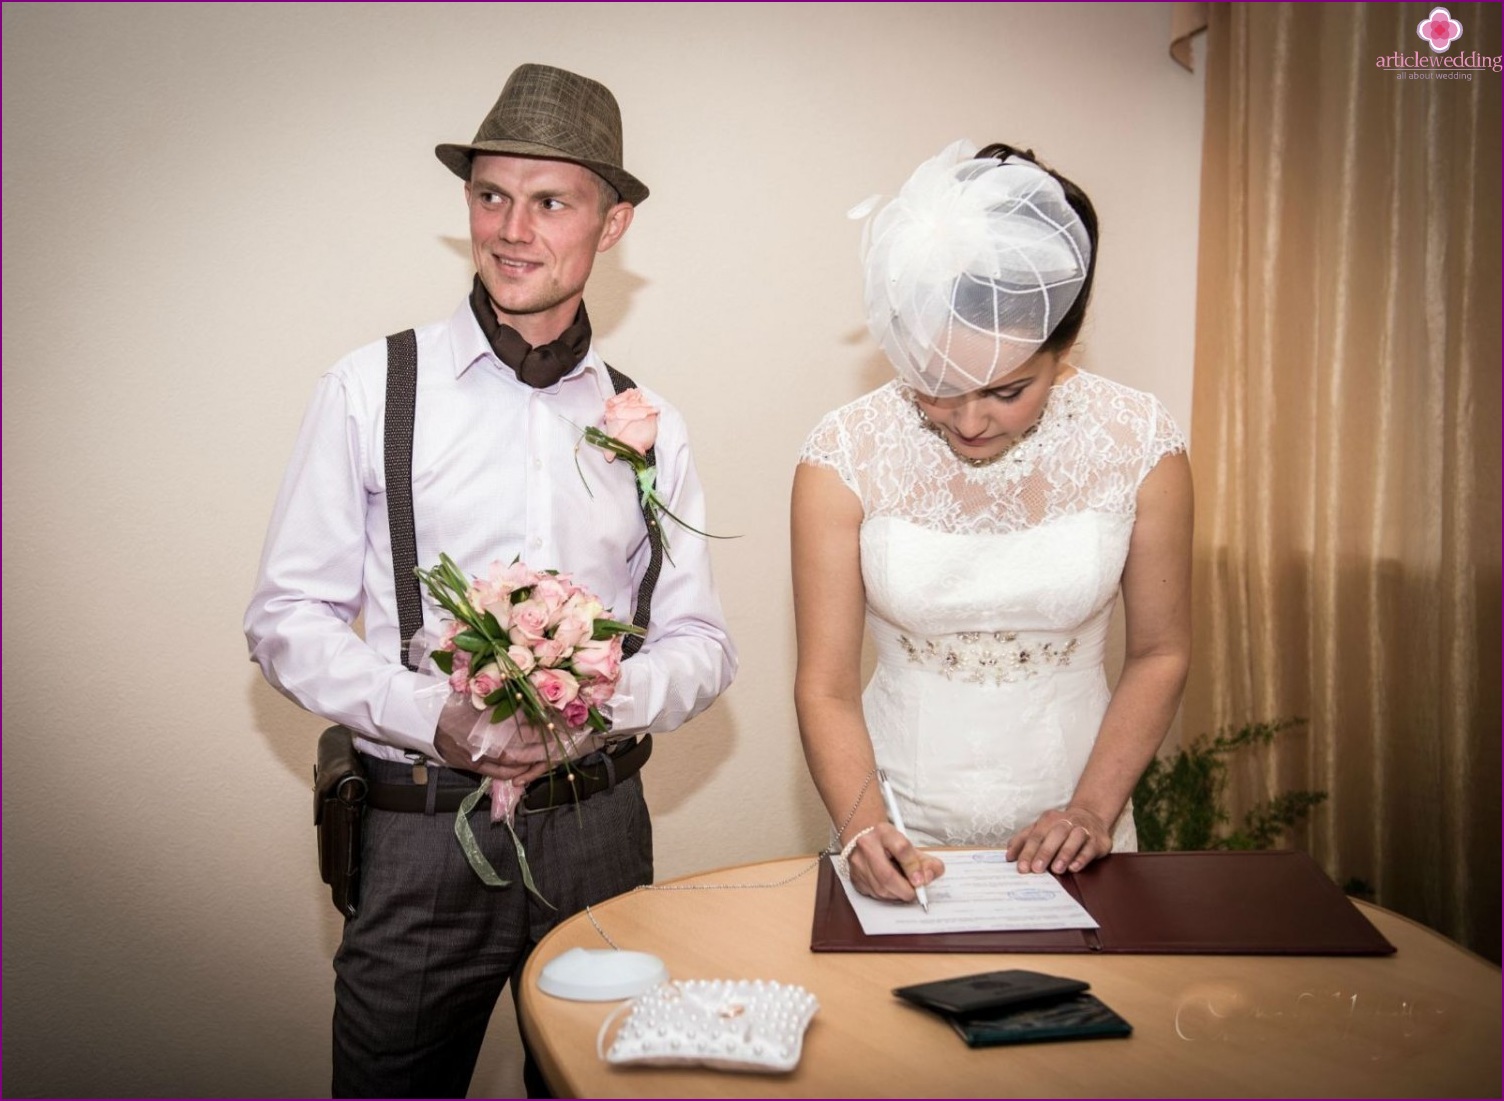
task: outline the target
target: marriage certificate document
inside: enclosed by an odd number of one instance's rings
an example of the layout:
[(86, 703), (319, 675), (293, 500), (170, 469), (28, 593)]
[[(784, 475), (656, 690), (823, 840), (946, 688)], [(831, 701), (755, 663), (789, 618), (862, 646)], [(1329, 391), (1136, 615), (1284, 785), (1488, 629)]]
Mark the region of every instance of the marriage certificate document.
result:
[(866, 935), (1032, 930), (1091, 929), (1100, 927), (1090, 914), (1048, 873), (1020, 874), (1002, 850), (954, 850), (937, 854), (946, 864), (945, 874), (928, 885), (929, 913), (916, 902), (904, 903), (874, 899), (859, 893), (845, 876), (838, 877)]

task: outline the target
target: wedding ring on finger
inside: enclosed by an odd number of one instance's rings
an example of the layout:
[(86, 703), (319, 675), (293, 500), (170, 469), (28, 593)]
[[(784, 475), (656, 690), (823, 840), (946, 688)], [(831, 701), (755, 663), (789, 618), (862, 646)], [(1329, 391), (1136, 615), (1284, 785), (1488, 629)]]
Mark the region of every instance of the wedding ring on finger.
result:
[(1084, 825), (1067, 819), (1066, 823), (1068, 826), (1067, 840), (1068, 842), (1075, 829), (1081, 829), (1085, 835), (1082, 846), (1094, 843), (1095, 837), (1090, 827)]

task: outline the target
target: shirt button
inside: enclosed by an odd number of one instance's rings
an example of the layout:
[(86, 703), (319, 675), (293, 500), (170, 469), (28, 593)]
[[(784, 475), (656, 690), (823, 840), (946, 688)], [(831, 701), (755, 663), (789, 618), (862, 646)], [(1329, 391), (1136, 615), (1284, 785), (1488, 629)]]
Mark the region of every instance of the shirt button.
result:
[(532, 462), (533, 468), (536, 470), (542, 470), (543, 466), (543, 459), (535, 457)]
[(541, 537), (534, 537), (531, 541), (531, 545), (533, 549), (541, 549), (542, 543)]

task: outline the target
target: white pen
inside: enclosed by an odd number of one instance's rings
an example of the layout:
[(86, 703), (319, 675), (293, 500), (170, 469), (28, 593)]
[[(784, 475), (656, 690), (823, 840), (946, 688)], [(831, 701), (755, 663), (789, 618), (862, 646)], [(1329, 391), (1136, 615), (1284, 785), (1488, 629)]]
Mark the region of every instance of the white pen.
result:
[[(893, 826), (907, 838), (906, 830), (896, 797), (884, 770), (878, 768), (877, 773), (880, 791), (888, 816)], [(923, 910), (927, 913), (929, 904), (925, 886), (916, 884), (915, 889), (917, 899)]]

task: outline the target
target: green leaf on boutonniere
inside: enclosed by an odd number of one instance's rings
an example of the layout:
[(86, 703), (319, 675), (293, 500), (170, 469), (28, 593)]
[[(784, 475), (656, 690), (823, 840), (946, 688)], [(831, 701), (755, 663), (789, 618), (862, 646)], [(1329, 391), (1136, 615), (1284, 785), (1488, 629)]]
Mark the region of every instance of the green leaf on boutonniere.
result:
[(608, 639), (613, 636), (622, 634), (645, 635), (645, 629), (636, 625), (608, 619), (598, 619), (593, 622), (592, 641), (599, 641)]
[[(682, 520), (668, 508), (664, 499), (656, 489), (657, 465), (649, 462), (645, 454), (607, 434), (600, 427), (590, 426), (581, 431), (583, 440), (616, 457), (623, 459), (631, 469), (637, 486), (642, 509), (647, 515), (649, 525), (657, 528), (662, 541), (663, 551), (669, 562), (673, 562), (661, 517), (665, 516), (679, 526), (697, 535), (708, 538), (738, 538), (734, 536), (720, 536), (700, 530)], [(590, 496), (594, 495), (579, 463), (577, 445), (575, 460), (577, 470)]]
[(628, 462), (634, 470), (640, 469), (647, 464), (646, 456), (641, 452), (613, 437), (608, 435), (598, 427), (591, 426), (584, 430), (583, 435), (588, 442)]
[(649, 502), (655, 494), (657, 466), (644, 466), (636, 468), (636, 480), (645, 503)]

